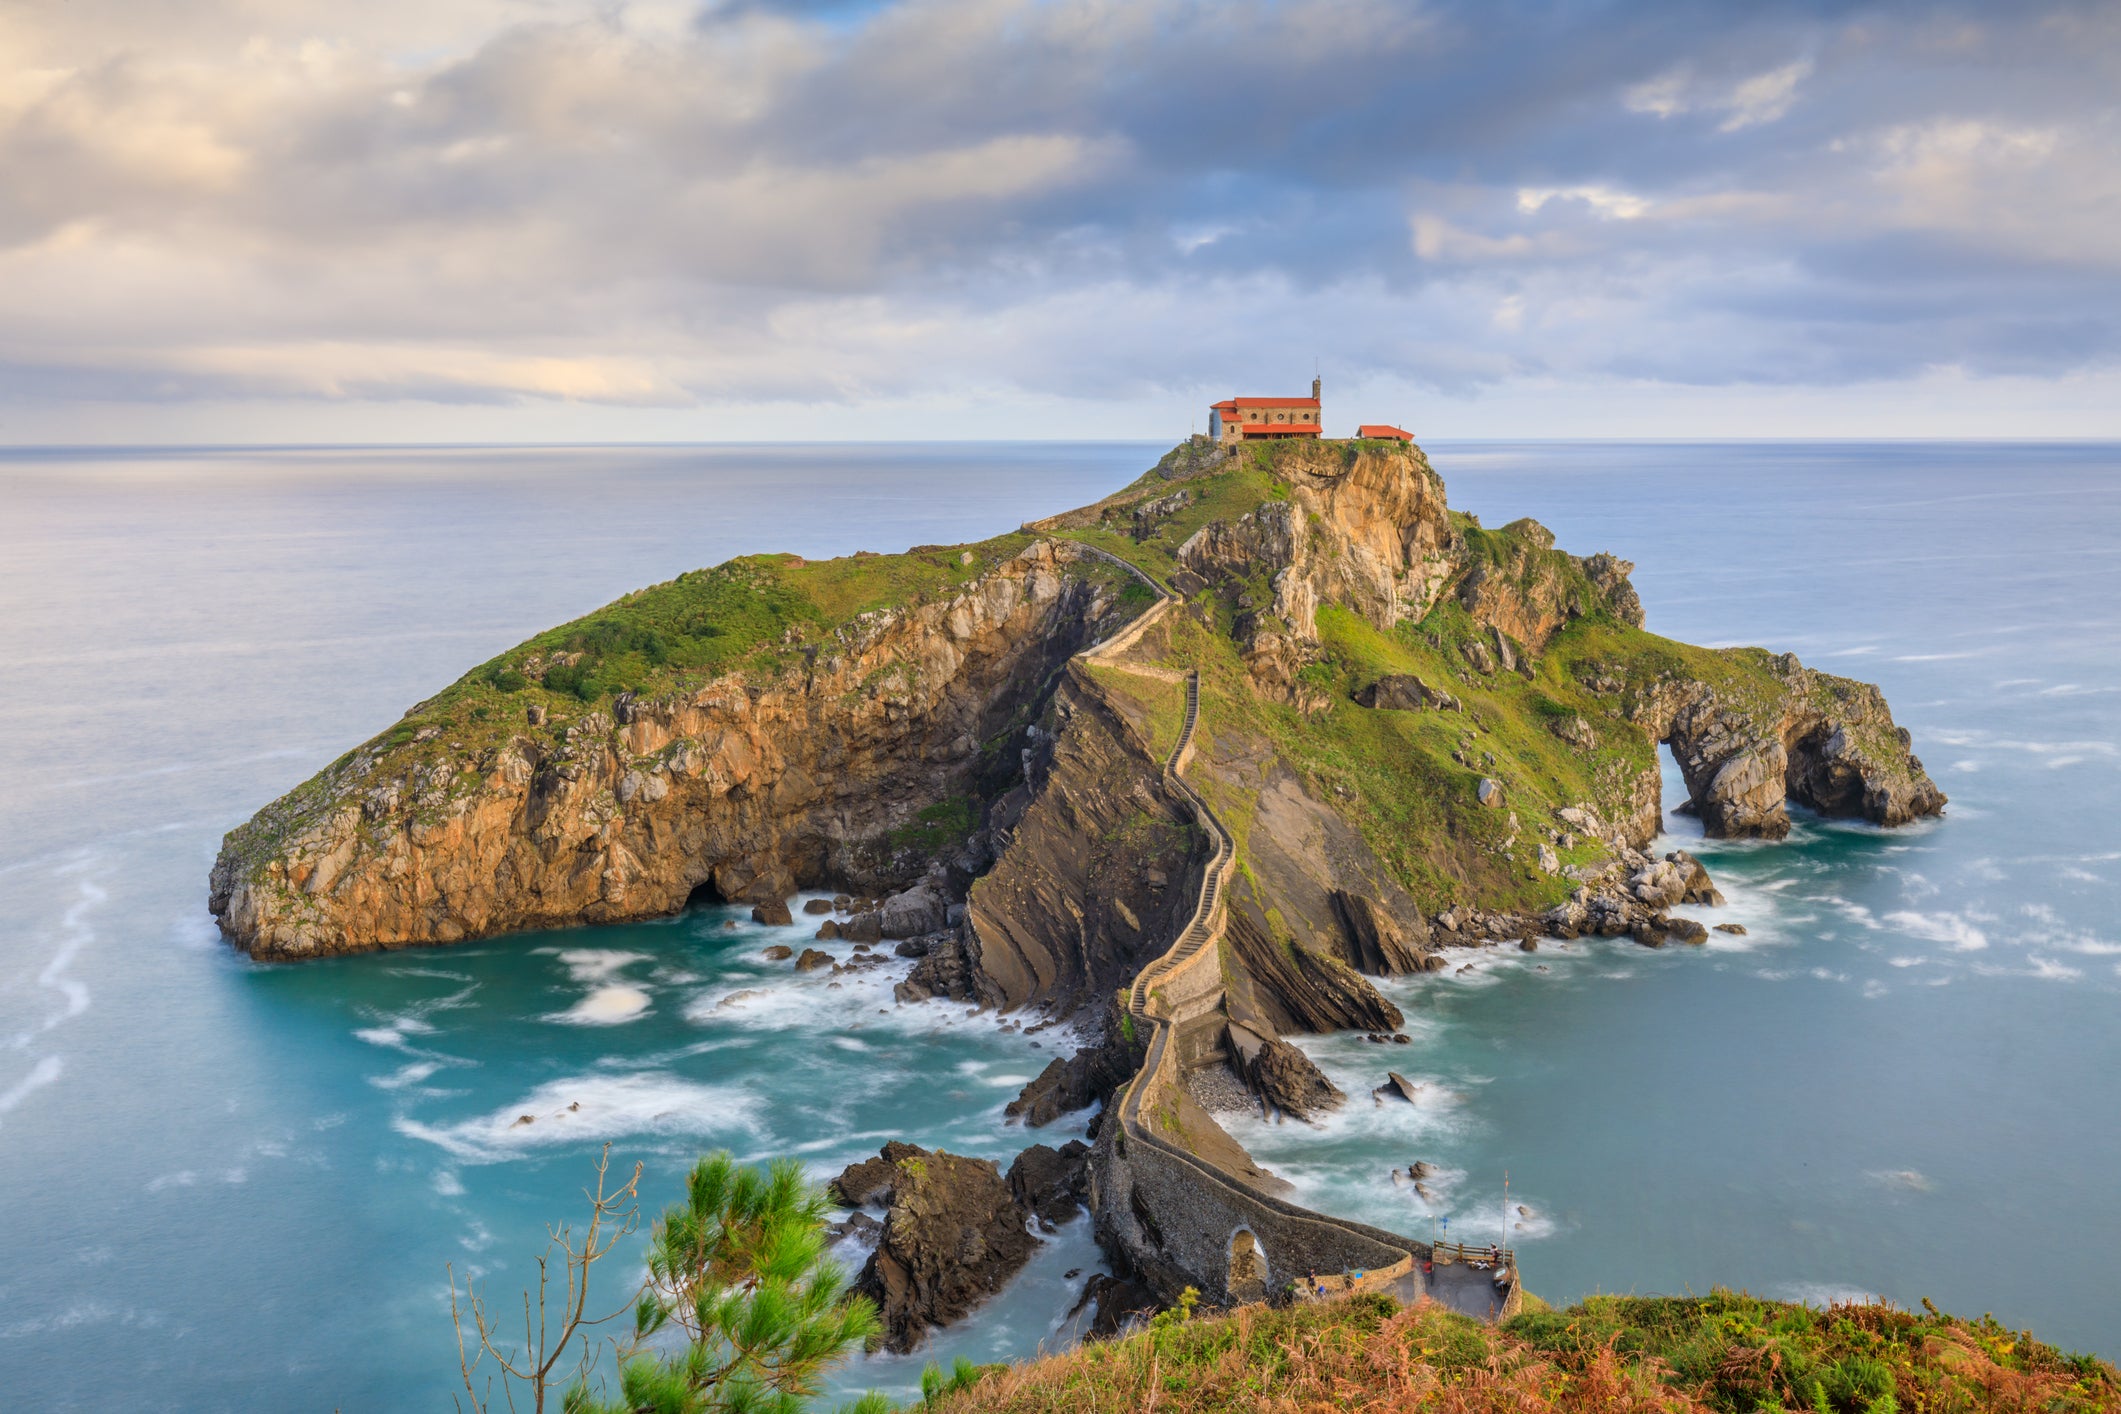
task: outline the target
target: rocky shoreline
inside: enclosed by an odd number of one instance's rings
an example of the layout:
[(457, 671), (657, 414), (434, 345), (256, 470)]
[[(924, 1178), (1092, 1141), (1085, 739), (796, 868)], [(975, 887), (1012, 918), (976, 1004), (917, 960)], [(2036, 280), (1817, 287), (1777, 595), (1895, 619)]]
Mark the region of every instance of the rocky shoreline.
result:
[[(1722, 901), (1698, 859), (1645, 854), (1662, 821), (1657, 746), (1669, 745), (1710, 837), (1780, 839), (1793, 804), (1890, 828), (1945, 806), (1877, 690), (1758, 649), (1700, 650), (1648, 635), (1625, 560), (1567, 555), (1531, 520), (1492, 530), (1455, 511), (1418, 447), (1317, 443), (1231, 451), (1194, 441), (1115, 497), (986, 543), (820, 563), (760, 555), (643, 591), (486, 664), (231, 833), (213, 870), (209, 900), (227, 938), (256, 958), (277, 961), (671, 914), (698, 897), (750, 903), (760, 921), (787, 924), (797, 888), (841, 889), (791, 968), (841, 973), (910, 958), (899, 1003), (941, 999), (1072, 1024), (1085, 1043), (1050, 1062), (1006, 1109), (1031, 1129), (1106, 1102), (1142, 1069), (1148, 1039), (1116, 999), (1188, 923), (1213, 843), (1163, 763), (1189, 690), (1201, 719), (1188, 777), (1233, 835), (1237, 859), (1218, 910), (1220, 986), (1214, 1025), (1186, 1033), (1179, 1127), (1214, 1166), (1266, 1191), (1273, 1185), (1209, 1117), (1243, 1104), (1302, 1120), (1347, 1101), (1286, 1037), (1353, 1028), (1389, 1045), (1404, 1018), (1369, 979), (1450, 968), (1452, 950), (1624, 935), (1645, 946), (1704, 942), (1707, 928), (1670, 910)], [(874, 1241), (860, 1281), (882, 1306), (894, 1349), (969, 1310), (1023, 1264), (1040, 1225), (1082, 1202), (1080, 1154), (1033, 1145), (1005, 1177), (992, 1164), (895, 1144), (834, 1182), (856, 1213), (844, 1235)]]

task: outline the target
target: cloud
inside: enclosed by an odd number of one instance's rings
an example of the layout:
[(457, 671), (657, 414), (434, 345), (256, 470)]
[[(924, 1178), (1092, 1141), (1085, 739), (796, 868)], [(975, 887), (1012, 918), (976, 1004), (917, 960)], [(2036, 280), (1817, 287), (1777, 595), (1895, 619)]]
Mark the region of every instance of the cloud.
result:
[(1628, 111), (1651, 114), (1661, 119), (1702, 111), (1723, 115), (1716, 131), (1729, 134), (1757, 124), (1776, 122), (1787, 114), (1796, 100), (1799, 86), (1814, 68), (1811, 59), (1800, 59), (1728, 84), (1700, 81), (1688, 65), (1625, 89), (1622, 100)]
[(1477, 4), (1336, 0), (1210, 6), (1203, 0), (922, 0), (877, 4), (610, 5), (582, 0), (383, 0), (354, 8), (295, 0), (199, 0), (151, 8), (86, 0), (12, 14), (0, 52), (0, 407), (140, 406), (223, 399), (677, 408), (953, 397), (1113, 400), (1277, 377), (1315, 353), (1331, 375), (1467, 398), (1522, 387), (1838, 388), (1886, 379), (2094, 380), (2121, 362), (2121, 178), (2114, 85), (2121, 24), (2106, 7), (1751, 6), (1742, 17), (1698, 2), (1555, 7), (1530, 24)]

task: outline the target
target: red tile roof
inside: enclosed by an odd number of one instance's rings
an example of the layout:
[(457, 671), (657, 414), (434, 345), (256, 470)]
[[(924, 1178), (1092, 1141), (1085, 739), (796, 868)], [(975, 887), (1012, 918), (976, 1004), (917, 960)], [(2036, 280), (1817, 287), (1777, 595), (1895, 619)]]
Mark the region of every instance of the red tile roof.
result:
[(1411, 433), (1394, 426), (1382, 424), (1364, 424), (1359, 426), (1357, 433), (1358, 438), (1388, 438), (1411, 442), (1413, 438)]
[(1230, 399), (1228, 405), (1241, 408), (1319, 408), (1320, 400), (1313, 398), (1241, 397)]

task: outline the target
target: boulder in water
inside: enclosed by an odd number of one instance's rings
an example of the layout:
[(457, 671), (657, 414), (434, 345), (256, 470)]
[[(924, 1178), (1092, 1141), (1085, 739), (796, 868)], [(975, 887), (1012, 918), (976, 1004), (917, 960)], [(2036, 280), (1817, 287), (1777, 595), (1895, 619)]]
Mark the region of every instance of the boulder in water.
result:
[(855, 1282), (855, 1289), (875, 1301), (883, 1318), (885, 1347), (902, 1354), (923, 1344), (931, 1324), (949, 1325), (1006, 1284), (1029, 1258), (1038, 1241), (1025, 1229), (1023, 1214), (997, 1166), (989, 1161), (936, 1152), (902, 1157), (895, 1164), (889, 1210), (877, 1248)]

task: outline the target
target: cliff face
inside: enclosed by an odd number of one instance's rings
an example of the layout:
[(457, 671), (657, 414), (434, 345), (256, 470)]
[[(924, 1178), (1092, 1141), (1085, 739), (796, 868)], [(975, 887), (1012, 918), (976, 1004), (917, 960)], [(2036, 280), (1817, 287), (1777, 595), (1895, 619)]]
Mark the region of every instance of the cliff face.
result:
[(1780, 839), (1791, 830), (1785, 802), (1794, 801), (1825, 816), (1863, 819), (1887, 827), (1939, 813), (1946, 802), (1911, 752), (1910, 734), (1895, 725), (1882, 694), (1873, 686), (1807, 670), (1792, 655), (1764, 656), (1763, 670), (1784, 690), (1766, 695), (1725, 692), (1699, 682), (1668, 683), (1639, 695), (1628, 714), (1655, 738), (1671, 745), (1707, 834), (1718, 837)]
[[(549, 695), (518, 708), (525, 725), (466, 747), (482, 724), (464, 717), (370, 742), (230, 835), (213, 872), (211, 905), (226, 934), (256, 957), (286, 958), (463, 939), (507, 931), (662, 915), (679, 909), (703, 886), (728, 899), (781, 899), (801, 883), (874, 888), (903, 882), (927, 860), (920, 845), (971, 814), (983, 789), (1018, 772), (1022, 725), (1038, 713), (1062, 666), (1118, 609), (1110, 570), (1065, 541), (1034, 541), (945, 594), (863, 614), (828, 631), (795, 635), (799, 650), (779, 672), (751, 666), (651, 698), (624, 694), (562, 723)], [(963, 801), (938, 824), (923, 820), (918, 808)]]
[[(1647, 635), (1625, 560), (1564, 554), (1532, 520), (1490, 530), (1446, 506), (1443, 483), (1418, 449), (1371, 443), (1281, 443), (1230, 450), (1190, 442), (1114, 498), (987, 543), (812, 564), (758, 556), (642, 591), (486, 664), (229, 835), (213, 872), (211, 904), (230, 939), (259, 957), (290, 958), (668, 914), (702, 888), (728, 899), (776, 901), (801, 884), (880, 892), (927, 877), (931, 913), (971, 884), (964, 925), (925, 962), (928, 993), (1072, 1008), (1112, 991), (1169, 943), (1197, 883), (1202, 841), (1161, 776), (1187, 672), (1199, 672), (1201, 725), (1189, 774), (1239, 844), (1229, 957), (1232, 1019), (1261, 1032), (1394, 1024), (1390, 1008), (1362, 976), (1434, 965), (1432, 935), (1459, 936), (1478, 908), (1537, 914), (1614, 871), (1636, 870), (1660, 820), (1655, 743), (1670, 742), (1711, 834), (1772, 836), (1788, 830), (1786, 801), (1894, 825), (1943, 807), (1877, 691), (1757, 650), (1699, 650)], [(1074, 657), (1155, 597), (1087, 546), (1137, 564), (1186, 596), (1118, 656), (1093, 666)]]
[(1027, 784), (998, 804), (993, 824), (998, 861), (971, 891), (967, 912), (981, 967), (1008, 1007), (1050, 1001), (1065, 1010), (1127, 984), (1143, 964), (1162, 952), (1192, 906), (1203, 843), (1189, 813), (1164, 789), (1158, 764), (1143, 742), (1109, 707), (1093, 680), (1080, 672), (1069, 675), (1057, 691), (1048, 720), (1047, 751), (1034, 762)]

